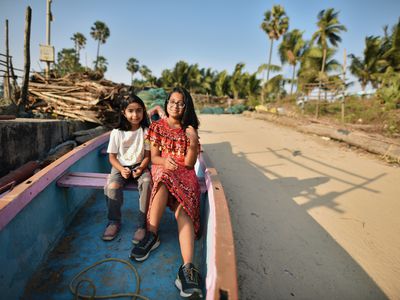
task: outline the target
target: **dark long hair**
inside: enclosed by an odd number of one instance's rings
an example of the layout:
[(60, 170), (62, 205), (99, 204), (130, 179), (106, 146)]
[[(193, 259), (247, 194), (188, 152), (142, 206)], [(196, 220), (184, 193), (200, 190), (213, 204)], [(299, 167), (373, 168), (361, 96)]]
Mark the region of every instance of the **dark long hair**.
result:
[(167, 105), (169, 101), (172, 94), (174, 93), (178, 93), (182, 95), (185, 105), (184, 112), (181, 121), (181, 125), (183, 129), (185, 129), (189, 126), (191, 126), (195, 129), (197, 130), (199, 126), (199, 121), (195, 112), (193, 100), (190, 94), (185, 88), (179, 87), (175, 87), (169, 94), (165, 102), (164, 107), (165, 112), (167, 117), (169, 116), (167, 109)]
[(138, 104), (142, 107), (143, 111), (143, 117), (139, 125), (144, 129), (144, 128), (148, 128), (150, 124), (146, 108), (144, 102), (138, 96), (133, 93), (132, 92), (129, 96), (125, 96), (122, 100), (120, 106), (120, 110), (119, 123), (116, 127), (116, 129), (121, 129), (119, 130), (127, 131), (131, 130), (131, 125), (124, 115), (123, 112), (125, 111), (129, 104), (133, 103), (137, 103)]

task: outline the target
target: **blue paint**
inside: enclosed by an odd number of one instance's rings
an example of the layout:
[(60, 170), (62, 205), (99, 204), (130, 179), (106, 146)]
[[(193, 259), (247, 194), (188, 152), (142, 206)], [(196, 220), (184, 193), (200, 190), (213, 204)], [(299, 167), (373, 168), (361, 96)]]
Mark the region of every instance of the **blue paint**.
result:
[[(73, 299), (68, 286), (73, 277), (82, 270), (97, 261), (111, 257), (119, 258), (127, 260), (132, 247), (131, 238), (136, 228), (135, 217), (138, 207), (138, 192), (125, 192), (125, 199), (122, 211), (123, 217), (123, 226), (118, 239), (106, 243), (100, 239), (106, 224), (106, 206), (102, 191), (76, 188), (58, 188), (54, 182), (43, 191), (12, 220), (0, 233), (0, 299), (18, 299), (22, 296), (26, 299)], [(176, 222), (173, 214), (167, 208), (160, 226), (161, 245), (142, 263), (132, 262), (140, 274), (142, 294), (152, 299), (180, 299), (179, 294), (173, 283), (181, 261)], [(98, 294), (109, 294), (135, 291), (134, 275), (125, 266), (114, 263), (110, 263), (98, 267), (87, 274), (95, 283)], [(69, 171), (78, 172), (109, 172), (110, 167), (106, 156), (95, 150), (72, 166)], [(203, 243), (205, 239), (203, 233), (203, 238), (196, 242), (195, 264), (205, 273), (207, 268), (204, 263), (206, 253)], [(90, 290), (85, 290), (85, 286), (81, 293), (91, 294)], [(206, 200), (204, 194), (201, 199)]]
[[(25, 292), (25, 297), (29, 299), (72, 299), (68, 286), (73, 277), (86, 267), (100, 260), (112, 257), (127, 260), (133, 245), (131, 239), (136, 228), (135, 217), (138, 207), (138, 197), (137, 192), (125, 192), (125, 199), (122, 211), (123, 217), (123, 225), (119, 236), (114, 241), (105, 242), (100, 239), (106, 224), (106, 208), (104, 198), (100, 190), (95, 197), (91, 200), (80, 211), (61, 239), (59, 245), (50, 253), (49, 258), (41, 267), (41, 271), (33, 275), (33, 284)], [(174, 285), (175, 276), (180, 264), (181, 259), (177, 235), (177, 228), (173, 213), (166, 209), (160, 228), (161, 245), (143, 262), (131, 262), (139, 272), (141, 279), (141, 290), (143, 295), (152, 299), (174, 299), (179, 298), (179, 294)], [(88, 277), (95, 283), (98, 295), (134, 292), (136, 287), (133, 275), (128, 268), (117, 263), (107, 263), (88, 273)], [(90, 294), (90, 290), (83, 289), (81, 293)], [(196, 243), (201, 245), (201, 241)]]

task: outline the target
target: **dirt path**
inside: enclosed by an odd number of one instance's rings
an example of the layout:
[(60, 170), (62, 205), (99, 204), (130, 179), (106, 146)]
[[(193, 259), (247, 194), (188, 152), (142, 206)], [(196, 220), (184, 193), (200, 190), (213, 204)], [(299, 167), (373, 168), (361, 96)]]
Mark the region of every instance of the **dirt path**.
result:
[(314, 136), (307, 135), (268, 122), (231, 115), (201, 115), (201, 142), (219, 173), (229, 202), (234, 232), (241, 299), (400, 299), (400, 169), (386, 164), (369, 155), (347, 150), (343, 145)]

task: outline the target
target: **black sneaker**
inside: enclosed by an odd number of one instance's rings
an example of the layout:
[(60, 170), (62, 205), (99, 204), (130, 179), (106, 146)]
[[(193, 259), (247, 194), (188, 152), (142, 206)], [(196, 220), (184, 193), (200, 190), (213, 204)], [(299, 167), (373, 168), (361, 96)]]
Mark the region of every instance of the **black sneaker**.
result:
[(160, 241), (158, 235), (150, 231), (146, 231), (146, 233), (143, 239), (136, 245), (134, 247), (131, 252), (130, 258), (135, 260), (138, 261), (143, 261), (148, 258), (150, 251), (154, 250), (155, 249), (160, 245)]
[(180, 290), (180, 295), (181, 297), (194, 299), (203, 297), (201, 287), (201, 279), (199, 271), (196, 269), (192, 263), (187, 263), (189, 264), (182, 265), (179, 269), (175, 283), (176, 287)]

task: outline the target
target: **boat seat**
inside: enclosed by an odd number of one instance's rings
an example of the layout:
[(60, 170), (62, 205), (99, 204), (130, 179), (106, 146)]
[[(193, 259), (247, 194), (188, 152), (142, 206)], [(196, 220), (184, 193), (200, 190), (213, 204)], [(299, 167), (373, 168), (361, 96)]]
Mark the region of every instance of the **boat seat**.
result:
[[(98, 189), (103, 189), (105, 185), (109, 175), (109, 173), (100, 173), (78, 172), (70, 172), (65, 174), (57, 180), (57, 185), (60, 187), (76, 187)], [(205, 183), (204, 178), (199, 178), (200, 187), (201, 193), (205, 193), (207, 191), (207, 187)], [(124, 190), (137, 190), (137, 184), (132, 182), (124, 186)]]
[[(100, 173), (78, 172), (72, 172), (64, 174), (57, 182), (58, 187), (77, 187), (86, 188), (99, 189), (103, 189), (105, 185), (109, 175), (109, 173)], [(124, 190), (137, 190), (137, 185), (133, 182), (124, 186)]]

